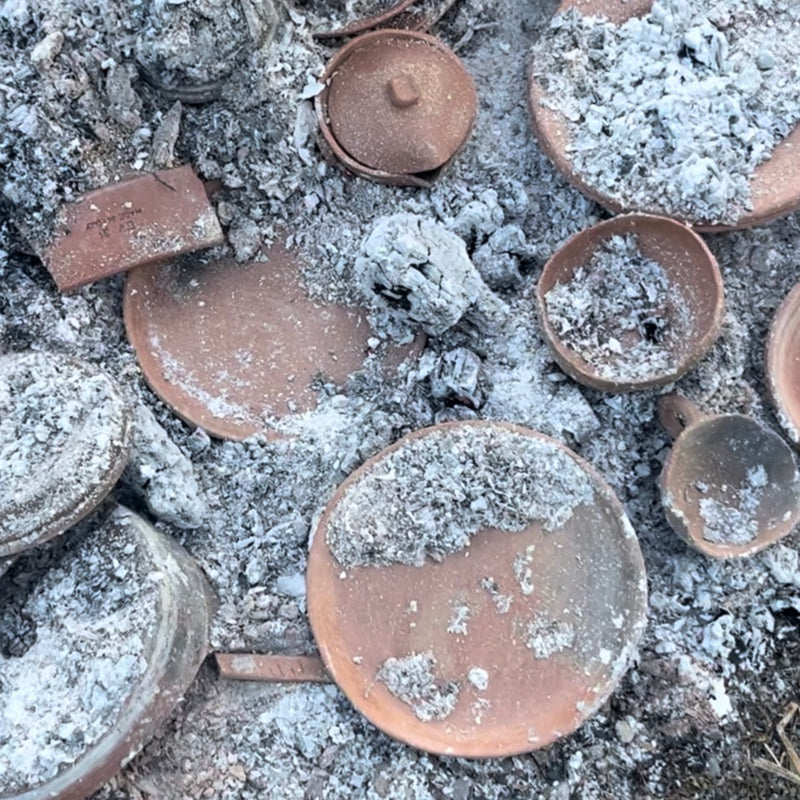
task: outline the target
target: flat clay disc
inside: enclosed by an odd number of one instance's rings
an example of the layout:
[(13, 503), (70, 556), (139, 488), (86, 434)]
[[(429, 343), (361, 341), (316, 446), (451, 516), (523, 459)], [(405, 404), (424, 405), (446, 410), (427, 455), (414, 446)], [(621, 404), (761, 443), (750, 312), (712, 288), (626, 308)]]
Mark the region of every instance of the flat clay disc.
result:
[(94, 509), (113, 487), (127, 463), (131, 446), (131, 412), (119, 388), (108, 376), (92, 365), (59, 355), (41, 352), (26, 352), (0, 356), (0, 558), (15, 554), (64, 532)]
[(392, 368), (421, 346), (421, 341), (407, 347), (394, 347), (370, 357), (369, 339), (373, 336), (363, 311), (334, 305), (322, 305), (309, 299), (301, 281), (301, 263), (279, 242), (268, 251), (268, 261), (243, 264), (229, 258), (205, 263), (198, 259), (143, 268), (128, 273), (124, 303), (124, 315), (127, 332), (147, 381), (156, 393), (184, 419), (218, 437), (240, 440), (256, 433), (276, 433), (269, 421), (290, 414), (315, 408), (318, 395), (311, 385), (320, 377), (341, 385), (371, 357), (381, 357), (385, 367)]
[[(800, 132), (798, 125), (790, 135), (775, 147), (770, 158), (756, 168), (750, 180), (751, 210), (744, 214), (733, 224), (711, 224), (703, 220), (685, 219), (699, 232), (718, 232), (744, 229), (763, 224), (800, 208)], [(560, 112), (543, 104), (547, 96), (542, 86), (533, 76), (535, 69), (534, 62), (529, 85), (529, 105), (534, 129), (542, 149), (566, 179), (581, 192), (616, 214), (637, 211), (665, 215), (665, 210), (658, 208), (626, 208), (603, 192), (586, 182), (574, 168), (568, 156), (570, 136), (566, 119)], [(562, 13), (573, 8), (586, 16), (602, 16), (619, 25), (634, 17), (642, 17), (652, 10), (653, 0), (563, 0), (556, 13)]]
[[(604, 703), (625, 673), (646, 620), (646, 580), (638, 541), (617, 498), (591, 467), (553, 439), (507, 423), (461, 422), (438, 425), (408, 435), (366, 463), (343, 483), (324, 512), (311, 545), (307, 582), (309, 619), (327, 669), (357, 709), (384, 732), (413, 746), (436, 753), (469, 757), (500, 757), (540, 748), (575, 729)], [(482, 527), (470, 536), (471, 522), (500, 518), (512, 506), (524, 509), (520, 526)]]
[(434, 38), (423, 34), (392, 30), (376, 32), (359, 37), (340, 51), (330, 82), (327, 105), (331, 128), (338, 143), (356, 161), (371, 168), (394, 174), (411, 174), (432, 171), (450, 160), (466, 141), (475, 119), (477, 100), (474, 84), (458, 58), (444, 45)]

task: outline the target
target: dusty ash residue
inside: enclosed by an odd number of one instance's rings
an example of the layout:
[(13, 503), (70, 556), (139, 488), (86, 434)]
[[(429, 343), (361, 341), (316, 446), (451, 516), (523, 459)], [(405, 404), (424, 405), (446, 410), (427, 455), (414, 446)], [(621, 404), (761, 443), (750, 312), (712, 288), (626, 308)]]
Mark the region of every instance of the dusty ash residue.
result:
[(537, 73), (550, 97), (547, 102), (566, 116), (571, 137), (570, 158), (583, 180), (626, 207), (656, 209), (693, 219), (732, 223), (750, 208), (750, 176), (800, 120), (800, 100), (795, 89), (800, 75), (800, 8), (794, 0), (691, 2), (684, 0), (658, 0), (649, 14), (617, 26), (604, 19), (571, 12), (556, 16), (541, 49), (536, 50)]
[(347, 490), (331, 517), (327, 530), (327, 542), (337, 560), (344, 566), (404, 564), (422, 565), (427, 556), (437, 560), (468, 545), (471, 535), (487, 527), (517, 532), (534, 520), (541, 521), (546, 531), (553, 531), (569, 520), (576, 505), (593, 502), (593, 490), (587, 474), (554, 443), (507, 430), (471, 427), (467, 429), (436, 431), (409, 442), (377, 463)]
[(639, 250), (636, 236), (614, 236), (599, 246), (586, 266), (578, 269), (569, 282), (556, 284), (545, 296), (548, 318), (562, 341), (605, 378), (626, 381), (647, 380), (675, 369), (677, 343), (685, 336), (689, 322), (684, 303), (675, 300), (676, 289), (659, 263), (645, 257)]
[(77, 760), (111, 728), (133, 686), (146, 669), (145, 644), (155, 623), (157, 584), (146, 580), (138, 563), (144, 559), (136, 540), (125, 525), (115, 524), (70, 537), (69, 543), (50, 558), (36, 552), (16, 566), (2, 583), (4, 602), (0, 620), (0, 793), (16, 793), (50, 779)]
[(417, 717), (424, 722), (443, 719), (449, 716), (456, 706), (460, 689), (459, 685), (454, 681), (437, 682), (434, 672), (436, 662), (431, 651), (417, 654), (413, 654), (400, 658), (389, 658), (382, 664), (377, 677), (393, 695), (411, 707)]
[(759, 532), (758, 512), (768, 480), (767, 474), (763, 465), (759, 465), (748, 470), (744, 480), (736, 495), (729, 504), (714, 498), (702, 498), (699, 503), (701, 517), (703, 521), (703, 538), (709, 542), (721, 544), (745, 544), (756, 538)]

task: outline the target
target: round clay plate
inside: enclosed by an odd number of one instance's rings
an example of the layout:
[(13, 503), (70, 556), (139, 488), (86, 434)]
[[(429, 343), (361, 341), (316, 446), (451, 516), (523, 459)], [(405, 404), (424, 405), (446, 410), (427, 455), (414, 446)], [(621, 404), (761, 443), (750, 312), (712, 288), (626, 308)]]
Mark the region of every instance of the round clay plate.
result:
[[(436, 753), (469, 757), (499, 757), (539, 748), (574, 730), (604, 703), (625, 673), (646, 622), (646, 578), (638, 542), (617, 498), (589, 465), (551, 438), (504, 422), (445, 423), (410, 434), (366, 463), (340, 486), (320, 521), (311, 546), (307, 580), (309, 618), (326, 667), (356, 708), (386, 733), (413, 746)], [(521, 530), (479, 529), (461, 548), (433, 561), (344, 567), (332, 550), (350, 563), (350, 542), (381, 558), (388, 552), (385, 536), (397, 536), (413, 547), (418, 539), (408, 520), (425, 520), (433, 509), (450, 509), (457, 521), (467, 503), (504, 503), (495, 476), (514, 474), (548, 505), (546, 515), (565, 510), (559, 493), (576, 491), (569, 517), (546, 531), (542, 519), (526, 519)], [(465, 466), (442, 470), (442, 491), (432, 491), (428, 503), (394, 509), (368, 487), (381, 485), (380, 491), (400, 492), (425, 480), (424, 454), (430, 447)], [(414, 695), (410, 688), (421, 671), (427, 687)], [(395, 469), (399, 459), (412, 466), (413, 479)]]
[[(770, 159), (756, 169), (750, 182), (752, 209), (732, 225), (711, 224), (703, 220), (684, 220), (700, 231), (713, 232), (743, 229), (763, 224), (788, 213), (800, 207), (800, 159), (796, 156), (800, 147), (800, 125), (786, 139), (775, 148)], [(629, 211), (644, 211), (663, 215), (663, 209), (641, 209), (625, 208), (609, 196), (586, 183), (574, 169), (568, 156), (569, 130), (565, 119), (561, 113), (542, 104), (548, 98), (541, 85), (533, 77), (536, 68), (534, 56), (529, 87), (529, 105), (535, 133), (543, 150), (568, 181), (580, 191), (614, 213), (623, 213)], [(573, 8), (587, 16), (602, 16), (619, 25), (632, 17), (641, 17), (650, 12), (654, 0), (563, 0), (557, 14)]]
[(309, 299), (301, 280), (301, 263), (279, 242), (268, 251), (268, 260), (243, 264), (227, 258), (206, 263), (199, 258), (142, 268), (129, 272), (124, 301), (124, 315), (127, 332), (147, 381), (156, 393), (184, 419), (219, 437), (240, 440), (259, 432), (274, 433), (274, 419), (314, 409), (318, 396), (312, 385), (319, 379), (341, 385), (370, 358), (378, 358), (389, 371), (422, 347), (422, 339), (407, 347), (386, 347), (372, 354), (370, 347), (371, 331), (363, 311), (334, 305), (323, 305)]
[(114, 486), (128, 461), (131, 445), (131, 412), (119, 388), (109, 377), (92, 365), (59, 355), (40, 352), (6, 354), (0, 358), (0, 558), (18, 553), (65, 531), (93, 510)]
[(795, 445), (800, 445), (800, 285), (796, 285), (782, 303), (774, 318), (769, 335), (767, 349), (767, 369), (768, 387), (781, 424)]

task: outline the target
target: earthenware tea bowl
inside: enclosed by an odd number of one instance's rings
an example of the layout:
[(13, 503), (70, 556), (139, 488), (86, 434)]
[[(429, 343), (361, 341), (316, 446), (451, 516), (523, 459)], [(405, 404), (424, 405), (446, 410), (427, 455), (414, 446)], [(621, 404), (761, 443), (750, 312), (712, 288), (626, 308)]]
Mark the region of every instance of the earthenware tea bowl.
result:
[[(770, 158), (756, 168), (750, 182), (751, 208), (732, 224), (713, 224), (701, 219), (686, 219), (697, 231), (714, 232), (743, 229), (763, 224), (797, 209), (800, 205), (800, 125), (774, 149)], [(548, 95), (536, 77), (536, 54), (534, 50), (529, 79), (528, 101), (533, 130), (542, 149), (563, 176), (577, 189), (615, 214), (636, 211), (663, 213), (659, 208), (625, 208), (606, 193), (587, 182), (574, 167), (569, 155), (571, 137), (566, 118), (548, 102)], [(653, 0), (562, 0), (557, 13), (574, 9), (583, 15), (604, 17), (618, 25), (630, 19), (648, 14), (653, 7)]]
[(800, 283), (791, 290), (780, 306), (773, 320), (768, 339), (766, 358), (766, 372), (768, 389), (781, 424), (795, 445), (800, 445)]
[[(717, 262), (702, 239), (686, 225), (669, 218), (644, 214), (629, 214), (607, 220), (574, 235), (546, 263), (537, 286), (538, 315), (543, 334), (561, 370), (580, 383), (606, 392), (628, 392), (669, 384), (682, 376), (706, 354), (720, 333), (724, 311), (724, 290)], [(638, 250), (644, 258), (654, 262), (663, 270), (669, 290), (658, 313), (663, 328), (659, 331), (660, 346), (664, 353), (664, 365), (644, 373), (631, 372), (637, 357), (630, 355), (631, 349), (646, 344), (647, 323), (619, 336), (619, 356), (605, 354), (602, 360), (591, 361), (568, 344), (559, 332), (547, 311), (547, 295), (557, 285), (570, 283), (577, 271), (588, 266), (598, 250), (603, 248), (612, 238), (634, 236)], [(596, 335), (598, 331), (586, 330), (587, 334)], [(584, 327), (591, 327), (591, 320), (586, 320)]]
[(325, 87), (314, 99), (324, 148), (351, 172), (380, 183), (424, 187), (430, 186), (445, 166), (465, 144), (472, 130), (477, 110), (477, 97), (473, 81), (456, 55), (438, 39), (427, 34), (403, 30), (383, 29), (358, 36), (339, 50), (327, 65), (321, 81)]
[[(604, 703), (621, 680), (646, 622), (646, 578), (638, 541), (619, 501), (594, 468), (553, 439), (508, 423), (475, 421), (444, 423), (413, 432), (366, 462), (339, 487), (323, 514), (311, 544), (307, 580), (308, 611), (312, 627), (326, 669), (361, 714), (386, 733), (413, 746), (435, 753), (468, 757), (500, 757), (541, 748), (576, 729)], [(506, 491), (494, 492), (499, 480), (518, 486), (514, 464), (525, 464), (520, 478), (534, 494), (540, 486), (544, 516), (569, 510), (557, 522), (527, 516), (520, 529), (484, 528), (473, 533), (457, 547), (402, 562), (393, 555), (383, 562), (341, 561), (336, 542), (342, 520), (367, 536), (343, 536), (338, 543), (364, 542), (370, 555), (382, 560), (399, 541), (417, 548), (416, 520), (436, 519), (437, 509), (450, 507), (458, 521), (468, 513), (457, 497), (474, 497), (475, 508), (499, 499), (503, 509), (510, 504)], [(374, 494), (402, 492), (423, 479), (410, 478), (403, 465), (423, 469), (432, 447), (452, 468), (433, 467), (444, 484), (441, 492), (425, 484), (419, 504), (382, 516), (394, 504), (385, 503)], [(435, 674), (436, 687), (415, 687), (411, 698), (390, 688), (394, 668), (401, 678), (413, 677), (415, 669)], [(449, 526), (431, 522), (433, 536)], [(436, 709), (433, 701), (449, 701), (448, 707)], [(388, 534), (373, 535), (372, 522)], [(490, 454), (489, 475), (482, 454)], [(567, 504), (554, 497), (572, 497)]]
[(800, 519), (800, 477), (793, 452), (781, 437), (747, 416), (738, 414), (710, 415), (700, 412), (694, 404), (680, 395), (674, 394), (661, 398), (658, 411), (661, 424), (675, 440), (660, 477), (661, 498), (667, 519), (674, 530), (688, 543), (707, 555), (719, 558), (743, 557), (758, 552), (790, 533)]

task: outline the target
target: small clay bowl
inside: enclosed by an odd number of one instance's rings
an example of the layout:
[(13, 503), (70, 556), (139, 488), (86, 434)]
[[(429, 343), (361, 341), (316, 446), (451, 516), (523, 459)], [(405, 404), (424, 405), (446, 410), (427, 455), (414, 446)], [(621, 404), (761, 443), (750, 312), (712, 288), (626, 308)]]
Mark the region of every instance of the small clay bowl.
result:
[(456, 55), (439, 40), (427, 34), (403, 30), (383, 29), (358, 36), (338, 51), (328, 64), (322, 78), (325, 88), (314, 100), (324, 143), (336, 158), (353, 173), (380, 183), (424, 187), (430, 186), (445, 166), (465, 144), (473, 128), (477, 109), (477, 97), (473, 81)]
[[(543, 747), (577, 728), (606, 702), (626, 671), (646, 623), (646, 578), (638, 541), (617, 497), (594, 469), (559, 442), (528, 429), (502, 422), (477, 421), (445, 423), (411, 433), (366, 462), (338, 488), (319, 522), (311, 544), (307, 577), (309, 619), (326, 669), (356, 708), (387, 734), (428, 752), (467, 757), (502, 757)], [(570, 500), (571, 516), (546, 530), (544, 519), (529, 519), (520, 531), (485, 528), (472, 534), (465, 546), (419, 564), (413, 562), (343, 567), (328, 539), (337, 522), (359, 512), (358, 491), (393, 475), (395, 460), (430, 446), (463, 456), (464, 470), (443, 471), (446, 489), (425, 504), (400, 510), (389, 527), (416, 547), (407, 519), (426, 516), (434, 505), (451, 502), (455, 516), (464, 515), (463, 489), (469, 497), (490, 496), (496, 470), (529, 463), (531, 486), (554, 477), (570, 488), (581, 487), (578, 501)], [(391, 658), (414, 657), (431, 652), (437, 677), (451, 690), (458, 685), (458, 699), (447, 715), (425, 720), (378, 677)], [(485, 488), (476, 484), (471, 457), (484, 451), (496, 454)], [(544, 502), (552, 510), (566, 508), (548, 483)], [(367, 548), (381, 555), (382, 539), (366, 533)], [(400, 470), (391, 481), (409, 481), (408, 475)], [(367, 504), (380, 517), (382, 505)], [(529, 460), (520, 452), (538, 454)]]
[(704, 415), (687, 399), (678, 395), (667, 395), (659, 401), (659, 418), (664, 428), (675, 440), (659, 479), (663, 506), (670, 525), (686, 542), (707, 555), (718, 558), (731, 558), (751, 555), (769, 546), (791, 532), (800, 518), (800, 477), (792, 450), (779, 435), (765, 428), (750, 417), (738, 414)]
[(776, 313), (769, 333), (766, 358), (766, 371), (768, 388), (780, 422), (794, 444), (800, 446), (800, 283), (786, 297)]
[[(178, 704), (194, 678), (208, 651), (210, 617), (214, 602), (205, 578), (197, 565), (175, 541), (126, 509), (117, 507), (108, 517), (86, 533), (109, 541), (108, 570), (118, 569), (130, 561), (130, 567), (150, 574), (158, 586), (154, 594), (154, 629), (143, 635), (145, 668), (133, 684), (117, 714), (107, 719), (107, 730), (74, 762), (59, 771), (55, 777), (16, 793), (0, 795), (5, 800), (83, 800), (118, 772), (152, 737)], [(112, 555), (114, 543), (122, 536), (132, 543), (114, 559)], [(119, 596), (109, 599), (109, 604), (119, 606), (122, 601)], [(75, 619), (77, 635), (81, 634), (80, 619)], [(92, 670), (91, 657), (87, 657), (86, 671)]]
[[(573, 236), (546, 263), (537, 287), (538, 315), (544, 336), (552, 349), (555, 360), (570, 377), (582, 384), (607, 392), (627, 392), (665, 385), (677, 380), (695, 365), (710, 348), (720, 334), (724, 310), (724, 293), (721, 275), (716, 260), (702, 239), (686, 225), (669, 218), (643, 214), (628, 214), (604, 221)], [(578, 269), (587, 266), (598, 248), (613, 237), (635, 235), (639, 250), (644, 257), (659, 264), (665, 272), (670, 285), (675, 287), (662, 313), (666, 321), (665, 348), (669, 350), (669, 367), (641, 378), (614, 374), (614, 363), (606, 363), (601, 375), (601, 365), (590, 363), (565, 343), (547, 315), (546, 295), (558, 284), (568, 284)], [(623, 350), (642, 342), (643, 337), (634, 331), (626, 331), (621, 343)]]
[[(764, 224), (800, 208), (800, 158), (796, 155), (800, 147), (800, 125), (785, 140), (777, 145), (769, 159), (756, 168), (750, 182), (752, 209), (743, 215), (733, 224), (712, 224), (702, 219), (684, 220), (701, 232), (719, 232), (744, 229)], [(562, 114), (544, 104), (548, 96), (535, 76), (536, 68), (535, 56), (530, 70), (528, 101), (533, 129), (542, 149), (566, 180), (582, 193), (616, 214), (634, 211), (646, 211), (662, 215), (662, 209), (636, 209), (624, 207), (608, 195), (587, 183), (574, 168), (568, 156), (570, 137), (568, 124)], [(556, 14), (574, 9), (586, 16), (601, 16), (618, 25), (634, 17), (642, 17), (651, 11), (654, 0), (562, 0)]]
[(7, 477), (0, 487), (0, 558), (14, 555), (60, 534), (91, 512), (112, 489), (127, 464), (132, 444), (132, 415), (126, 399), (112, 379), (95, 367), (76, 359), (43, 352), (26, 352), (0, 356), (0, 453), (3, 461), (0, 473), (7, 472)]

